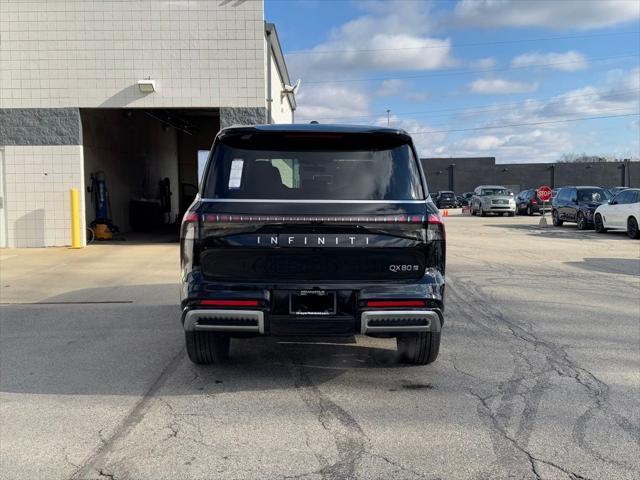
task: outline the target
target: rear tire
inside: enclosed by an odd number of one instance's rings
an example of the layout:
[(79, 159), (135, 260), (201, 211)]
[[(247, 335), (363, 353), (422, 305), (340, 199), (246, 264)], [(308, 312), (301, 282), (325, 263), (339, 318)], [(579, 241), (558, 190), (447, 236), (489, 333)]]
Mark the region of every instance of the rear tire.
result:
[(587, 223), (586, 218), (582, 212), (579, 212), (577, 216), (577, 228), (580, 230), (586, 230), (587, 228)]
[(229, 358), (230, 342), (230, 337), (225, 335), (214, 332), (200, 331), (187, 331), (185, 334), (186, 348), (189, 358), (193, 363), (206, 365), (211, 364), (219, 364), (224, 362)]
[(598, 233), (606, 233), (607, 229), (604, 226), (603, 222), (602, 217), (600, 214), (596, 214), (594, 221), (595, 231)]
[(441, 332), (419, 332), (417, 333), (408, 333), (400, 335), (396, 338), (398, 351), (402, 362), (417, 365), (426, 365), (435, 361), (439, 352)]
[(532, 216), (533, 214), (533, 212), (531, 206), (527, 206), (526, 212), (527, 216)]
[(630, 238), (635, 239), (639, 239), (640, 237), (640, 230), (638, 226), (638, 223), (634, 217), (630, 217), (627, 222), (627, 234)]
[(563, 225), (563, 221), (561, 220), (560, 219), (557, 210), (553, 210), (552, 213), (552, 221), (554, 226), (559, 227)]

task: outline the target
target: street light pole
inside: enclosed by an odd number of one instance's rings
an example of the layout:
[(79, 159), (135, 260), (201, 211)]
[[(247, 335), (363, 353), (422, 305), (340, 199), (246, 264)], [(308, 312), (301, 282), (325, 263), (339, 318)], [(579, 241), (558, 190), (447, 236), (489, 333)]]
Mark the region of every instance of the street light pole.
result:
[(386, 110), (387, 116), (387, 127), (391, 126), (390, 125), (390, 111), (392, 110), (388, 109)]

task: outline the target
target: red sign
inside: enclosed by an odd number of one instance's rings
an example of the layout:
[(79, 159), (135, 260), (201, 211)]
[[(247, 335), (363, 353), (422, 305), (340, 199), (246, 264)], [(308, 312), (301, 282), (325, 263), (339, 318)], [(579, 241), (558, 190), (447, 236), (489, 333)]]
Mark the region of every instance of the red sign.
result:
[(552, 195), (553, 193), (551, 188), (547, 186), (542, 186), (537, 189), (537, 197), (543, 202), (548, 202), (552, 199)]

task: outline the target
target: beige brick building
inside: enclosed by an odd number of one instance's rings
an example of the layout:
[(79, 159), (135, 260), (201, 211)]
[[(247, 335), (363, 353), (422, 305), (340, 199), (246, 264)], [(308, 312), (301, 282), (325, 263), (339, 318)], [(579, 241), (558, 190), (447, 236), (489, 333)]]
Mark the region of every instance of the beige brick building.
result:
[(295, 103), (294, 95), (283, 93), (284, 85), (291, 84), (274, 25), (265, 22), (263, 0), (186, 0), (99, 0), (91, 1), (53, 0), (42, 1), (1, 0), (0, 7), (0, 193), (3, 200), (0, 210), (0, 246), (39, 246), (70, 244), (69, 187), (80, 188), (85, 210), (83, 217), (88, 225), (94, 217), (91, 195), (87, 191), (92, 173), (104, 172), (109, 188), (113, 221), (124, 231), (135, 229), (131, 217), (131, 202), (158, 200), (158, 182), (168, 177), (172, 196), (164, 221), (175, 222), (193, 197), (198, 181), (198, 157), (208, 150), (218, 129), (237, 123), (292, 123)]

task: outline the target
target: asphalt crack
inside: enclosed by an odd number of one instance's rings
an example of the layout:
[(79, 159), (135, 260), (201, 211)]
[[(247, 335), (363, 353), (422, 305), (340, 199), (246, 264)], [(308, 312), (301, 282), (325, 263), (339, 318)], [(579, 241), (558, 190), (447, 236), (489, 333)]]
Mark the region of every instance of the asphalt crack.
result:
[(302, 400), (315, 415), (321, 426), (332, 435), (336, 448), (338, 460), (330, 465), (324, 457), (315, 452), (315, 456), (322, 467), (314, 474), (320, 474), (324, 480), (333, 480), (352, 479), (356, 478), (356, 469), (366, 451), (367, 438), (358, 422), (346, 411), (326, 396), (320, 390), (312, 381), (300, 361), (287, 355), (286, 361), (294, 381), (294, 386)]
[[(575, 443), (597, 460), (623, 468), (634, 468), (629, 465), (606, 457), (589, 445), (586, 440), (587, 423), (597, 413), (607, 415), (625, 432), (638, 440), (638, 428), (625, 417), (613, 411), (609, 401), (609, 387), (592, 373), (571, 360), (564, 347), (542, 339), (532, 333), (533, 326), (528, 324), (528, 330), (488, 306), (491, 302), (490, 296), (480, 292), (460, 281), (450, 282), (450, 294), (466, 307), (461, 309), (461, 314), (470, 322), (491, 333), (494, 338), (504, 337), (505, 342), (510, 342), (509, 348), (517, 362), (512, 377), (498, 385), (498, 393), (483, 397), (468, 387), (469, 392), (482, 402), (478, 413), (490, 419), (492, 428), (527, 457), (531, 472), (536, 479), (541, 478), (536, 463), (544, 464), (560, 471), (572, 479), (588, 478), (549, 461), (534, 456), (527, 448), (530, 436), (534, 426), (539, 403), (543, 394), (551, 385), (549, 376), (553, 374), (572, 379), (579, 384), (593, 403), (575, 422), (572, 437)], [(520, 422), (516, 434), (512, 435), (508, 432), (509, 422), (514, 417), (513, 404), (515, 397), (522, 399), (524, 406), (520, 413)], [(454, 370), (477, 381), (475, 376), (459, 368), (454, 357), (451, 363)], [(537, 369), (532, 360), (532, 355), (542, 356), (545, 364)], [(498, 406), (492, 408), (488, 400), (499, 397)], [(493, 322), (507, 331), (489, 327)], [(473, 309), (474, 313), (468, 313), (467, 309)]]
[[(143, 395), (129, 412), (119, 423), (108, 438), (103, 438), (101, 429), (98, 434), (101, 441), (100, 445), (81, 463), (79, 468), (70, 476), (71, 480), (80, 480), (86, 478), (91, 478), (94, 473), (103, 471), (99, 465), (103, 464), (109, 454), (113, 452), (117, 443), (128, 436), (131, 431), (142, 421), (158, 391), (162, 387), (184, 358), (184, 348), (182, 348), (172, 357)], [(113, 474), (112, 476), (100, 474), (107, 477), (113, 479)]]

